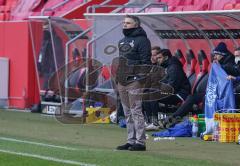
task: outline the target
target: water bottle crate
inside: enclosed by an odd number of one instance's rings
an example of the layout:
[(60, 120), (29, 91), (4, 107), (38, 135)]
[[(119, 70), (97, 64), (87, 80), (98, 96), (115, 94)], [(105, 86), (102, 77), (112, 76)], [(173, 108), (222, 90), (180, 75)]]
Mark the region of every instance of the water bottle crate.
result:
[(240, 113), (215, 113), (214, 116), (214, 120), (219, 122), (219, 142), (238, 142), (238, 136), (240, 133)]
[(86, 119), (86, 123), (100, 123), (109, 124), (110, 122), (110, 115), (111, 111), (110, 108), (103, 108), (91, 107), (87, 107), (86, 110), (88, 114), (87, 115)]

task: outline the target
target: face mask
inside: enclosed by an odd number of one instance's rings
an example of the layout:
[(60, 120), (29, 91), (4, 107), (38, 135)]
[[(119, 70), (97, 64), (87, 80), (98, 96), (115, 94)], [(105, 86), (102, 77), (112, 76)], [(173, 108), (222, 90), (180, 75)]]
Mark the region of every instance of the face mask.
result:
[(237, 64), (240, 60), (240, 56), (236, 56), (238, 57), (235, 57), (235, 63)]
[(132, 28), (128, 29), (123, 29), (123, 33), (125, 36), (129, 36), (132, 32), (136, 30), (136, 28)]

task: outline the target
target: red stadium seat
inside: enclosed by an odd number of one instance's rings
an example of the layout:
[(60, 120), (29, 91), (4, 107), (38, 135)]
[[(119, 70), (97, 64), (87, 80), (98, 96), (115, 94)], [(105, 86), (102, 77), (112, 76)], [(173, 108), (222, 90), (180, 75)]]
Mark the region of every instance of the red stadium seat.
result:
[(6, 0), (6, 1), (5, 5), (10, 7), (11, 9), (16, 7), (17, 3), (18, 5), (18, 0)]
[(174, 6), (168, 6), (168, 11), (174, 11), (176, 7)]
[(200, 72), (207, 73), (208, 72), (209, 62), (205, 53), (203, 50), (200, 50), (198, 54), (198, 62), (200, 66)]
[(237, 3), (234, 8), (234, 9), (239, 10), (240, 10), (240, 3)]
[(0, 21), (4, 21), (5, 19), (5, 14), (4, 13), (0, 13)]
[(179, 49), (177, 49), (174, 55), (176, 56), (174, 57), (177, 57), (182, 64), (184, 66), (186, 62), (186, 60), (182, 53), (183, 52)]
[(83, 3), (83, 0), (71, 0), (71, 3), (66, 3), (65, 5), (61, 6), (58, 8), (56, 9), (59, 11), (64, 11), (75, 8), (77, 6), (78, 6)]
[(194, 0), (183, 0), (185, 1), (181, 1), (179, 5), (185, 6), (192, 5), (193, 5)]
[(5, 14), (5, 18), (3, 19), (7, 20), (10, 20), (10, 12), (6, 12)]
[(184, 11), (184, 7), (191, 5), (193, 5), (194, 1), (195, 0), (160, 0), (160, 2), (164, 2), (167, 3), (168, 7), (168, 11)]
[(0, 12), (4, 12), (5, 10), (4, 11), (5, 7), (6, 6), (0, 6)]
[(7, 6), (0, 6), (0, 12), (9, 12), (11, 9), (11, 7), (6, 5)]
[[(216, 1), (211, 1), (210, 10), (232, 10), (234, 8), (234, 4), (238, 3), (237, 2), (237, 0), (226, 0), (218, 1), (214, 0)], [(233, 8), (232, 6), (233, 3)]]
[(176, 6), (174, 7), (181, 5), (181, 3), (182, 3), (186, 0), (162, 0), (159, 2), (164, 2), (168, 4), (170, 6)]
[(175, 7), (173, 11), (183, 11), (184, 6), (178, 6), (176, 7)]
[[(194, 85), (192, 87), (192, 94), (204, 94), (206, 93), (206, 89), (208, 81), (208, 72), (209, 62), (205, 53), (203, 50), (200, 50), (198, 53), (198, 62), (200, 69), (199, 73), (197, 74), (196, 79), (194, 82)], [(203, 101), (194, 106), (194, 109), (201, 110), (203, 109)]]
[(188, 5), (190, 6), (185, 6), (183, 7), (183, 11), (197, 11), (196, 7), (193, 5)]
[(0, 5), (5, 5), (5, 0), (0, 0)]
[(223, 10), (233, 10), (234, 8), (234, 4), (232, 3), (228, 3), (224, 5)]
[(59, 0), (50, 0), (52, 1), (47, 1), (44, 6), (45, 9), (50, 8), (51, 8), (59, 3)]
[(193, 86), (196, 76), (195, 72), (195, 68), (197, 63), (197, 61), (192, 50), (190, 50), (192, 49), (188, 50), (186, 54), (187, 56), (187, 61), (186, 74), (191, 85), (192, 86)]
[(203, 11), (211, 9), (210, 8), (210, 6), (211, 0), (194, 0), (194, 5), (196, 10), (200, 10)]
[(205, 53), (203, 50), (200, 50), (198, 54), (198, 63), (200, 68), (200, 72), (197, 74), (196, 79), (192, 88), (192, 94), (194, 94), (199, 83), (204, 77), (207, 77), (208, 73), (209, 62)]
[(10, 12), (11, 10), (11, 6), (9, 5), (5, 5), (5, 7), (4, 11), (6, 12)]

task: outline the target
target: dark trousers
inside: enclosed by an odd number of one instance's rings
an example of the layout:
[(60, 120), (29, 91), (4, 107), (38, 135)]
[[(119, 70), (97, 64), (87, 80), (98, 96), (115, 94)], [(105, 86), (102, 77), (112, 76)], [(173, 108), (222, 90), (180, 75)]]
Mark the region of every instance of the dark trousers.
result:
[(179, 95), (172, 95), (157, 101), (153, 101), (143, 102), (143, 109), (147, 118), (148, 123), (150, 118), (151, 120), (151, 117), (156, 117), (158, 116), (158, 112), (165, 112), (160, 108), (159, 103), (162, 103), (166, 105), (176, 105), (181, 102), (182, 102), (182, 99), (177, 96)]
[(189, 95), (183, 103), (177, 110), (173, 115), (175, 117), (179, 116), (182, 117), (188, 114), (188, 113), (193, 111), (193, 106), (194, 104), (198, 104), (202, 102), (203, 102), (204, 105), (204, 98), (205, 94), (203, 93), (199, 93), (197, 94)]
[(235, 98), (236, 108), (239, 109), (240, 109), (240, 101), (239, 103), (240, 99), (240, 93), (235, 93)]

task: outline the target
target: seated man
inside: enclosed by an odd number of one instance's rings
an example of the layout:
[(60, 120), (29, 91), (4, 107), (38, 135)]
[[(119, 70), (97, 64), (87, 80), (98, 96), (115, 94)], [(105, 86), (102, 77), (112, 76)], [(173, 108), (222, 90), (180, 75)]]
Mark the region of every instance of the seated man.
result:
[(224, 42), (220, 42), (214, 50), (213, 53), (213, 62), (220, 64), (223, 69), (224, 69), (227, 74), (234, 74), (235, 76), (234, 72), (233, 67), (235, 63), (234, 62), (234, 57), (230, 51), (228, 50), (227, 46)]
[[(173, 120), (177, 118), (177, 117), (181, 117), (181, 118), (188, 114), (189, 112), (193, 111), (193, 106), (194, 104), (198, 104), (204, 101), (205, 94), (206, 88), (207, 83), (206, 85), (207, 80), (202, 80), (203, 85), (202, 90), (201, 92), (194, 93), (188, 96), (184, 103), (179, 107), (175, 113), (173, 113), (172, 117), (170, 117), (166, 120), (169, 126), (171, 126), (178, 122)], [(233, 57), (230, 52), (229, 52), (225, 43), (221, 42), (220, 42), (217, 47), (213, 50), (213, 60), (215, 63), (219, 63), (224, 70), (228, 73), (233, 73)], [(197, 114), (201, 112), (195, 112)]]
[[(157, 123), (157, 114), (158, 116), (157, 110), (153, 109), (152, 111), (149, 107), (148, 109), (148, 105), (145, 105), (146, 102), (144, 102), (143, 105), (143, 113), (145, 117), (146, 125), (147, 123), (146, 129), (158, 129), (157, 125), (156, 128), (154, 124), (156, 121)], [(156, 64), (157, 66), (157, 56), (159, 53), (161, 49), (159, 46), (153, 46), (151, 49), (151, 63), (153, 66), (154, 64), (153, 69)]]
[[(172, 56), (172, 55), (169, 49), (162, 49), (158, 55), (158, 65), (166, 69), (166, 74), (165, 78), (162, 79), (161, 82), (169, 85), (173, 87), (174, 91), (174, 94), (169, 96), (165, 98), (163, 98), (157, 101), (146, 102), (145, 104), (145, 108), (147, 107), (149, 111), (153, 110), (157, 111), (161, 111), (160, 106), (159, 108), (159, 103), (162, 103), (168, 105), (176, 105), (179, 103), (183, 102), (190, 93), (191, 89), (191, 86), (183, 70), (182, 64), (181, 63), (176, 57)], [(157, 124), (155, 121), (154, 125), (156, 126)]]
[(214, 131), (214, 114), (216, 111), (222, 113), (222, 112), (229, 113), (234, 113), (235, 111), (235, 104), (233, 88), (232, 82), (231, 82), (225, 79), (231, 72), (231, 67), (234, 66), (234, 56), (229, 52), (225, 43), (222, 42), (218, 44), (218, 45), (214, 50), (214, 62), (212, 65), (208, 80), (208, 84), (205, 97), (205, 104), (204, 108), (205, 116), (206, 129), (203, 133), (202, 135), (208, 134), (212, 134)]
[(158, 46), (153, 46), (151, 49), (151, 63), (152, 65), (156, 65), (157, 63), (157, 56), (161, 50), (162, 49)]
[[(230, 74), (227, 78), (227, 79), (235, 81), (232, 83), (234, 83), (233, 86), (234, 84), (235, 97), (236, 101), (239, 101), (240, 99), (240, 94), (239, 96), (240, 92), (240, 47), (236, 49), (234, 53), (234, 57), (235, 61), (234, 65), (233, 65), (226, 67)], [(236, 106), (239, 107), (239, 105), (240, 104), (236, 103)]]
[(229, 79), (237, 80), (235, 79), (238, 78), (240, 75), (240, 47), (236, 49), (234, 53), (234, 59), (235, 63), (227, 65), (223, 68), (225, 68), (226, 71), (227, 69), (228, 74), (231, 74), (228, 76), (228, 80)]

